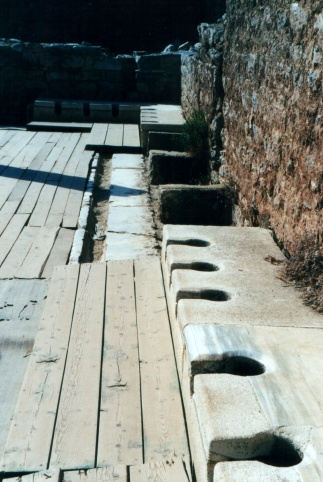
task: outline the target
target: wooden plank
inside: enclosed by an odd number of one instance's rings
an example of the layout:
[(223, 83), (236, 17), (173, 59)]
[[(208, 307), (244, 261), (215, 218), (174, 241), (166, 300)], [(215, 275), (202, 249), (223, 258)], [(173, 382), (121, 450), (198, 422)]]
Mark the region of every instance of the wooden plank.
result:
[[(55, 266), (67, 264), (68, 259), (72, 244), (75, 232), (74, 230), (66, 229), (62, 228), (59, 232), (44, 269), (41, 275), (42, 278), (49, 278), (52, 274), (53, 269)], [(1, 268), (0, 273), (1, 275)]]
[(112, 261), (108, 263), (106, 298), (106, 314), (103, 357), (99, 430), (97, 466), (102, 467), (108, 465), (124, 464), (131, 465), (143, 463), (142, 442), (142, 429), (140, 391), (139, 360), (134, 286), (133, 261)]
[(39, 169), (40, 169), (43, 163), (52, 150), (54, 145), (55, 144), (50, 143), (46, 143), (43, 147), (33, 146), (33, 152), (31, 161), (29, 166), (23, 173), (21, 177), (16, 184), (9, 197), (8, 198), (7, 203), (10, 203), (11, 209), (17, 210), (27, 191), (31, 183), (35, 178)]
[(75, 171), (79, 160), (78, 156), (82, 154), (85, 146), (85, 144), (81, 152), (79, 148), (78, 149), (79, 136), (74, 133), (66, 146), (60, 158), (60, 164), (55, 167), (55, 171), (61, 172), (58, 186), (45, 223), (46, 226), (56, 226), (61, 224), (69, 195), (69, 189), (71, 188), (74, 178)]
[(62, 227), (69, 228), (76, 228), (78, 223), (78, 219), (83, 198), (84, 191), (86, 184), (86, 178), (80, 179), (75, 181), (75, 185), (77, 185), (77, 188), (71, 188), (65, 210), (63, 218)]
[(12, 146), (16, 143), (16, 146), (19, 146), (19, 140), (23, 137), (24, 132), (8, 131), (6, 135), (1, 139), (0, 146), (0, 173), (1, 175), (8, 165), (15, 159), (15, 155), (12, 150)]
[[(19, 154), (11, 160), (1, 174), (0, 183), (0, 208), (8, 198), (9, 200), (13, 191), (21, 178), (28, 177), (30, 176), (30, 172), (26, 174), (25, 170), (28, 168), (41, 148), (44, 144), (45, 139), (37, 138), (38, 134), (36, 134), (29, 144), (23, 148)], [(38, 159), (36, 159), (36, 170), (38, 166)]]
[(0, 371), (1, 388), (0, 393), (0, 460), (4, 450), (15, 408), (29, 360), (29, 354), (32, 350), (41, 314), (48, 288), (48, 280), (33, 280), (29, 281), (12, 279), (10, 280), (1, 280), (0, 287), (0, 350), (1, 354)]
[(92, 146), (101, 145), (105, 143), (105, 141), (109, 125), (110, 124), (99, 123), (95, 123), (92, 128), (91, 133), (88, 139), (87, 146)]
[(134, 466), (130, 467), (130, 482), (155, 482), (159, 481), (166, 482), (190, 482), (190, 478), (186, 471), (185, 464), (180, 460), (171, 458), (171, 459), (166, 461), (164, 460), (152, 462), (140, 466)]
[(122, 146), (123, 144), (123, 135), (124, 125), (122, 124), (111, 124), (110, 122), (108, 129), (106, 137), (104, 144), (115, 146)]
[[(58, 156), (62, 151), (62, 146), (56, 146), (51, 149), (47, 152), (48, 156), (45, 156), (46, 152), (46, 146), (44, 146), (44, 156), (45, 158), (41, 166), (38, 170), (33, 180), (26, 193), (18, 210), (19, 213), (32, 213), (37, 202), (44, 185), (51, 171), (54, 166)], [(46, 214), (47, 217), (48, 210)]]
[(2, 148), (17, 132), (18, 131), (10, 130), (5, 130), (1, 131), (1, 135), (0, 141), (0, 148)]
[(144, 439), (144, 462), (148, 461), (176, 456), (185, 459), (189, 457), (188, 445), (176, 367), (170, 330), (159, 257), (147, 257), (135, 260), (136, 300), (141, 377), (143, 423)]
[(0, 237), (12, 218), (13, 217), (13, 213), (0, 210)]
[(61, 141), (57, 143), (56, 147), (60, 149), (48, 179), (51, 180), (60, 180), (62, 176), (66, 166), (80, 138), (80, 134), (62, 134), (61, 137), (62, 137)]
[(50, 284), (48, 295), (33, 348), (16, 408), (0, 468), (1, 472), (24, 472), (42, 470), (47, 468), (62, 380), (71, 327), (79, 270), (78, 264), (56, 268)]
[(32, 227), (26, 226), (22, 231), (7, 257), (0, 268), (0, 278), (14, 278), (19, 269), (23, 263), (30, 249), (39, 230), (39, 228)]
[(49, 142), (57, 143), (61, 136), (61, 132), (53, 132), (50, 137)]
[[(43, 145), (48, 142), (51, 137), (52, 134), (49, 132), (37, 132), (35, 136), (35, 133), (29, 143), (31, 145), (37, 144), (38, 145)], [(33, 133), (28, 133), (31, 134)]]
[(77, 167), (75, 171), (74, 178), (72, 182), (68, 200), (67, 200), (63, 218), (62, 227), (69, 228), (73, 228), (77, 227), (78, 220), (80, 209), (82, 202), (88, 176), (89, 166), (91, 159), (91, 157), (87, 151), (83, 151), (79, 159)]
[(15, 214), (12, 218), (5, 229), (0, 238), (0, 267), (11, 249), (18, 237), (23, 228), (26, 224), (29, 216), (22, 214)]
[[(24, 197), (18, 210), (19, 213), (32, 213), (44, 184), (51, 174), (52, 170), (55, 166), (66, 146), (65, 142), (69, 140), (71, 134), (60, 134), (56, 145), (50, 142), (46, 143), (39, 153), (40, 160), (43, 161), (40, 167), (38, 166), (35, 170), (35, 175), (32, 180)], [(51, 133), (44, 133), (48, 136)], [(44, 134), (43, 132), (38, 134)]]
[(3, 147), (2, 145), (1, 151), (2, 155), (14, 157), (18, 155), (23, 149), (32, 139), (35, 135), (35, 133), (24, 131), (16, 131), (14, 135), (10, 139)]
[[(61, 134), (60, 139), (51, 151), (38, 171), (34, 180), (38, 184), (31, 187), (30, 192), (28, 191), (27, 195), (22, 204), (21, 210), (33, 210), (33, 212), (29, 224), (33, 226), (44, 226), (57, 188), (59, 178), (60, 180), (61, 173), (54, 173), (53, 170), (57, 164), (59, 166), (63, 169), (67, 161), (66, 156), (62, 155), (64, 148), (64, 144), (60, 142), (64, 140), (65, 134)], [(61, 165), (61, 156), (63, 164)], [(59, 172), (60, 167), (58, 167)]]
[(35, 237), (32, 245), (23, 263), (17, 272), (15, 276), (17, 278), (21, 278), (25, 279), (32, 278), (36, 278), (40, 277), (43, 269), (48, 258), (56, 238), (59, 228), (55, 227), (51, 228), (45, 227), (40, 228)]
[(57, 122), (48, 122), (34, 121), (27, 124), (27, 129), (31, 131), (47, 131), (54, 132), (52, 131), (67, 132), (90, 132), (92, 128), (93, 124), (87, 123), (77, 123), (73, 122), (69, 123)]
[(13, 159), (9, 158), (8, 163), (4, 158), (1, 162), (9, 164), (1, 171), (0, 183), (0, 207), (2, 207), (4, 203), (8, 198), (21, 177), (22, 177), (26, 169), (29, 165), (31, 161), (30, 156), (30, 148), (25, 150), (20, 153)]
[(140, 147), (140, 143), (139, 126), (135, 124), (125, 124), (124, 126), (123, 141), (123, 146)]
[(52, 448), (50, 464), (66, 470), (94, 468), (95, 464), (100, 384), (104, 307), (105, 279), (106, 267), (104, 263), (81, 265), (80, 277), (67, 360)]
[(61, 478), (61, 473), (60, 469), (50, 469), (52, 470), (47, 470), (42, 472), (34, 473), (22, 476), (15, 477), (13, 478), (3, 479), (3, 481), (12, 482), (60, 482)]
[(53, 201), (58, 184), (57, 180), (53, 182), (49, 181), (43, 186), (35, 207), (29, 221), (29, 226), (45, 226), (46, 221), (51, 205)]
[[(0, 302), (1, 318), (4, 321), (16, 321), (20, 322), (27, 321), (32, 319), (36, 320), (37, 325), (40, 318), (39, 308), (44, 300), (44, 296), (46, 296), (47, 286), (46, 282), (38, 280), (32, 280), (26, 283), (25, 280), (17, 280), (3, 280), (0, 284)], [(12, 336), (17, 339), (28, 338), (26, 345), (32, 347), (34, 343), (34, 339), (24, 334), (24, 324), (19, 324), (12, 323), (8, 329), (8, 336)], [(1, 324), (2, 335), (5, 325)], [(0, 412), (2, 407), (0, 403)]]
[(127, 468), (124, 464), (123, 466), (111, 466), (102, 468), (86, 470), (66, 471), (64, 474), (63, 482), (128, 482), (127, 473)]

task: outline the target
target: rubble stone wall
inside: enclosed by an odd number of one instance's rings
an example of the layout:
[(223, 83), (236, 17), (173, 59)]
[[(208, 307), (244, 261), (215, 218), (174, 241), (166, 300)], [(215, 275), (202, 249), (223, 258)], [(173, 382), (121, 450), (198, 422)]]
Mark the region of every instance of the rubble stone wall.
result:
[(176, 41), (180, 44), (186, 41), (195, 41), (196, 33), (196, 25), (202, 22), (212, 22), (224, 13), (225, 7), (225, 0), (145, 0), (70, 0), (66, 1), (48, 0), (8, 1), (0, 0), (0, 35), (6, 38), (17, 38), (24, 41), (49, 43), (56, 42), (65, 43), (86, 41), (96, 45), (101, 45), (116, 53), (130, 53), (134, 50), (145, 50), (149, 52), (160, 51), (167, 45)]
[(0, 67), (1, 71), (0, 92), (0, 125), (24, 125), (28, 117), (26, 107), (38, 98), (45, 98), (59, 100), (69, 99), (73, 100), (130, 101), (169, 102), (180, 104), (180, 89), (181, 75), (180, 71), (181, 53), (173, 53), (137, 56), (123, 55), (113, 56), (105, 48), (83, 44), (49, 44), (27, 43), (16, 40), (1, 40), (0, 45)]
[(227, 0), (227, 14), (226, 18), (223, 79), (225, 95), (224, 110), (225, 136), (225, 154), (229, 180), (238, 186), (242, 222), (246, 224), (271, 226), (280, 241), (291, 254), (300, 242), (311, 234), (322, 247), (323, 209), (323, 138), (322, 134), (323, 116), (322, 70), (323, 52), (323, 13), (321, 0), (302, 0), (298, 2), (267, 0)]
[[(217, 168), (220, 161), (221, 153), (223, 148), (221, 134), (223, 127), (223, 118), (222, 107), (224, 94), (222, 80), (223, 56), (223, 42), (224, 28), (223, 21), (219, 20), (217, 24), (201, 24), (198, 28), (200, 42), (195, 46), (195, 50), (182, 58), (182, 104), (185, 115), (189, 116), (193, 110), (203, 110), (206, 116), (210, 126), (210, 143), (213, 167)], [(213, 169), (213, 173), (217, 172)]]
[(295, 254), (296, 249), (311, 238), (312, 243), (322, 247), (323, 210), (323, 138), (322, 134), (323, 114), (322, 72), (323, 50), (323, 13), (321, 0), (302, 0), (295, 2), (284, 0), (278, 3), (274, 0), (227, 0), (227, 10), (224, 22), (224, 41), (221, 45), (218, 25), (202, 25), (199, 30), (200, 42), (195, 55), (184, 59), (182, 67), (183, 105), (204, 109), (210, 122), (211, 146), (215, 151), (217, 160), (212, 178), (228, 184), (235, 189), (238, 199), (236, 222), (241, 224), (267, 227), (273, 229), (278, 240), (290, 254)]

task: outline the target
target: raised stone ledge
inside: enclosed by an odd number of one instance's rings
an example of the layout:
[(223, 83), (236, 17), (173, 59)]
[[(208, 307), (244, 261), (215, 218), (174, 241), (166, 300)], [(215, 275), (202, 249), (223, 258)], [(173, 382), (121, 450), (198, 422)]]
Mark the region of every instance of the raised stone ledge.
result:
[(319, 379), (323, 367), (320, 354), (323, 333), (321, 329), (322, 317), (302, 304), (295, 290), (280, 279), (279, 266), (284, 259), (268, 230), (257, 228), (216, 227), (204, 226), (168, 226), (164, 227), (162, 258), (164, 277), (177, 361), (192, 448), (193, 461), (198, 482), (217, 482), (222, 479), (228, 482), (251, 482), (265, 478), (274, 482), (282, 480), (309, 482), (322, 479), (322, 414), (319, 403), (321, 397)]

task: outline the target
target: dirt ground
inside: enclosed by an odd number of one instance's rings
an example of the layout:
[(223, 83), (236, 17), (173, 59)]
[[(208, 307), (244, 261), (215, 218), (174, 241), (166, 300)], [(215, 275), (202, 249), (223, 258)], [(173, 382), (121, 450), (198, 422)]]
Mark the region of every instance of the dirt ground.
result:
[(93, 223), (91, 223), (90, 230), (92, 228), (91, 236), (92, 242), (91, 250), (92, 252), (91, 261), (101, 261), (104, 255), (106, 242), (105, 243), (108, 217), (110, 189), (111, 167), (111, 159), (108, 157), (100, 157), (99, 161), (98, 172), (93, 194)]

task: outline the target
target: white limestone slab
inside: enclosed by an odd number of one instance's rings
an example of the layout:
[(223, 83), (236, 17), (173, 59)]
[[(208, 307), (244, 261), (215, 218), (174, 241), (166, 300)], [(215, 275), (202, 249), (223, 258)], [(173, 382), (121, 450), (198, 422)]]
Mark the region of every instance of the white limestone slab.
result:
[(108, 233), (107, 239), (106, 260), (129, 259), (133, 259), (150, 255), (156, 255), (156, 247), (155, 249), (156, 242), (154, 238), (150, 236), (141, 235), (126, 233)]
[(213, 482), (259, 482), (260, 480), (264, 482), (280, 482), (284, 481), (293, 482), (302, 482), (303, 480), (295, 467), (281, 468), (267, 466), (259, 462), (232, 462), (228, 463), (220, 463), (215, 466)]
[[(267, 230), (255, 228), (189, 226), (165, 226), (162, 255), (165, 284), (178, 366), (192, 447), (193, 460), (198, 482), (213, 482), (213, 470), (215, 464), (214, 481), (221, 480), (231, 481), (286, 480), (285, 475), (291, 475), (291, 480), (322, 480), (322, 449), (319, 437), (323, 421), (320, 403), (322, 395), (320, 348), (322, 344), (322, 316), (303, 304), (297, 291), (283, 279), (281, 268), (284, 257)], [(295, 467), (273, 467), (262, 462), (238, 460), (255, 458), (259, 447), (259, 457), (269, 456), (277, 440), (285, 440), (302, 454)], [(234, 375), (235, 368), (228, 368), (227, 360), (231, 358), (253, 360), (265, 368), (265, 373)], [(241, 472), (233, 471), (232, 467), (241, 467)]]
[(249, 379), (223, 374), (219, 375), (205, 374), (195, 376), (195, 384), (194, 402), (203, 444), (209, 459), (214, 462), (229, 460), (253, 458), (260, 455), (269, 450), (271, 442), (270, 432), (271, 427), (263, 412), (259, 408), (259, 404)]
[(142, 130), (160, 130), (161, 126), (166, 129), (165, 132), (168, 132), (173, 129), (177, 130), (183, 126), (184, 120), (182, 114), (182, 110), (181, 106), (175, 105), (158, 105), (154, 106), (146, 107), (141, 107), (141, 126)]
[[(264, 373), (254, 376), (249, 376), (250, 382), (267, 419), (273, 427), (284, 426), (300, 426), (304, 425), (316, 427), (323, 426), (323, 412), (320, 405), (320, 401), (323, 397), (323, 386), (321, 382), (323, 369), (323, 361), (321, 355), (321, 349), (323, 341), (323, 329), (301, 329), (292, 328), (231, 326), (227, 325), (218, 326), (212, 325), (188, 325), (184, 331), (188, 358), (192, 377), (196, 373), (204, 373), (203, 364), (213, 362), (213, 371), (218, 366), (221, 371), (224, 359), (235, 359), (243, 357), (259, 362), (264, 368)], [(243, 368), (243, 361), (238, 361), (235, 369)]]
[(144, 159), (142, 155), (132, 154), (114, 154), (112, 158), (112, 161), (113, 169), (143, 169), (144, 165)]
[[(165, 226), (162, 257), (165, 277), (169, 286), (169, 298), (172, 312), (177, 313), (182, 329), (188, 324), (207, 323), (312, 327), (321, 327), (322, 316), (302, 304), (298, 293), (293, 287), (286, 284), (281, 277), (279, 262), (285, 259), (267, 230), (256, 228), (185, 226)], [(229, 301), (217, 302), (204, 299), (200, 292), (216, 289), (227, 293)], [(217, 272), (190, 270), (192, 263), (206, 262), (218, 268)], [(208, 245), (202, 247), (190, 246), (184, 243), (197, 244), (198, 240)]]
[(118, 206), (131, 206), (148, 205), (148, 193), (146, 184), (144, 181), (142, 172), (136, 169), (114, 169), (111, 176), (110, 197), (109, 205)]
[(154, 236), (154, 231), (152, 225), (152, 215), (146, 206), (127, 207), (115, 206), (109, 211), (108, 228), (108, 236), (112, 232), (140, 234), (148, 236)]

